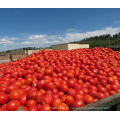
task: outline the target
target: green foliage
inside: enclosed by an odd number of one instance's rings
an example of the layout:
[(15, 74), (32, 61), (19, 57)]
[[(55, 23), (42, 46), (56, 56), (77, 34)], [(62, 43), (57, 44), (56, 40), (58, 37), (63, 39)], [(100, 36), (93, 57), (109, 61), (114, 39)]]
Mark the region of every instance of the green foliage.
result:
[(7, 50), (6, 53), (11, 53), (12, 50)]
[(116, 34), (112, 36), (109, 34), (97, 36), (88, 38), (78, 41), (70, 42), (73, 43), (85, 44), (89, 44), (90, 49), (91, 48), (98, 47), (109, 47), (111, 45), (120, 45), (120, 32), (118, 33), (116, 33)]

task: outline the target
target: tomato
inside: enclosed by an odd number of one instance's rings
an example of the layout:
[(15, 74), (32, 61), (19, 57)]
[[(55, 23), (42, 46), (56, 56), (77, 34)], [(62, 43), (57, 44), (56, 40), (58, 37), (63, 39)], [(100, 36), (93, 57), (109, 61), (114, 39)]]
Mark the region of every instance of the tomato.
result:
[(74, 78), (74, 74), (72, 72), (68, 72), (67, 75), (68, 79), (70, 79)]
[(82, 88), (82, 86), (77, 83), (76, 84), (74, 87), (75, 90), (78, 91), (76, 90), (81, 90)]
[(5, 94), (6, 86), (0, 86), (0, 92), (4, 92)]
[(103, 87), (106, 87), (107, 83), (107, 81), (105, 80), (101, 80), (100, 83)]
[(46, 82), (44, 85), (44, 89), (47, 90), (52, 90), (56, 87), (55, 86), (53, 82)]
[(97, 91), (93, 89), (92, 89), (90, 90), (89, 90), (88, 94), (92, 96), (94, 98), (96, 98), (97, 94)]
[(45, 104), (40, 107), (40, 111), (51, 111), (51, 106), (47, 104)]
[(61, 84), (60, 86), (60, 90), (65, 93), (65, 91), (66, 93), (68, 89), (68, 85), (64, 84)]
[(21, 105), (19, 101), (17, 100), (11, 100), (11, 101), (7, 103), (6, 108), (8, 111), (13, 111), (18, 107)]
[(52, 95), (46, 95), (42, 97), (41, 103), (42, 105), (45, 104), (51, 105), (53, 100), (53, 99)]
[(32, 80), (34, 79), (30, 78), (27, 78), (25, 82), (25, 85), (31, 85), (32, 84)]
[(18, 90), (12, 90), (9, 94), (9, 100), (19, 100), (20, 98), (20, 91)]
[(84, 100), (84, 96), (80, 94), (76, 94), (74, 98), (76, 99), (74, 100), (82, 99), (80, 100)]
[(33, 99), (29, 100), (26, 102), (26, 107), (28, 108), (32, 106), (36, 106), (36, 100), (31, 100)]
[(63, 103), (59, 106), (58, 107), (58, 111), (69, 111), (69, 107), (64, 103)]
[(61, 98), (64, 94), (65, 93), (61, 91), (59, 92), (58, 93), (59, 97)]
[(105, 95), (103, 93), (99, 92), (97, 94), (97, 99), (101, 99), (105, 98)]
[(70, 95), (67, 95), (66, 98), (65, 102), (68, 106), (72, 106), (73, 102), (74, 102), (74, 98)]
[(79, 90), (78, 89), (77, 94), (84, 95), (84, 94), (83, 90)]
[(70, 95), (74, 97), (77, 93), (75, 89), (71, 88), (70, 87), (67, 91), (67, 95)]
[(76, 79), (69, 79), (68, 83), (68, 87), (73, 88), (74, 88), (74, 87), (76, 83)]
[(79, 99), (75, 101), (74, 100), (72, 107), (72, 109), (75, 109), (81, 107), (85, 105), (83, 101), (84, 100)]
[(43, 79), (37, 82), (37, 86), (36, 86), (38, 90), (43, 89), (44, 83), (45, 85), (45, 80)]
[(116, 91), (112, 90), (108, 92), (110, 93), (110, 95), (116, 94)]
[(27, 109), (30, 111), (37, 111), (37, 109), (38, 111), (37, 106), (32, 106)]
[(99, 86), (98, 91), (103, 93), (108, 92), (106, 88), (104, 87), (100, 87)]
[(36, 99), (37, 97), (37, 91), (35, 90), (31, 90), (30, 88), (27, 92), (27, 99)]
[(111, 85), (109, 84), (107, 84), (106, 87), (109, 92), (111, 89)]
[(53, 110), (57, 110), (58, 109), (58, 105), (59, 107), (62, 103), (62, 100), (61, 100), (57, 98), (53, 100), (52, 104), (52, 108)]
[(111, 87), (112, 90), (117, 91), (118, 87), (119, 89), (118, 85), (114, 84), (112, 84)]
[(86, 105), (87, 104), (94, 102), (94, 98), (90, 95), (86, 94), (84, 97), (84, 101)]
[(8, 95), (3, 92), (0, 92), (0, 105), (6, 104), (8, 101)]
[(28, 111), (27, 107), (25, 106), (20, 106), (16, 108), (15, 111)]

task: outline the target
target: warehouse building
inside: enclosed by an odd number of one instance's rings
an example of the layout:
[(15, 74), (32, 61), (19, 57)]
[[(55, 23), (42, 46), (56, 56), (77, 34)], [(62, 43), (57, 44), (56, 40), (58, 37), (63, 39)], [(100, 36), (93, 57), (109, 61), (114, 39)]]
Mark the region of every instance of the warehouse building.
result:
[(89, 44), (84, 44), (70, 43), (66, 43), (64, 44), (52, 45), (52, 50), (69, 50), (81, 48), (89, 48)]

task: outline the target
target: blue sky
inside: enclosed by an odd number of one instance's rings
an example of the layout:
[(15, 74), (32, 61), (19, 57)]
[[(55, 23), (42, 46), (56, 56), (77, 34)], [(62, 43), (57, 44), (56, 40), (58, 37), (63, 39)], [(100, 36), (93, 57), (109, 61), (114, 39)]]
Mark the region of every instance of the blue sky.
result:
[(0, 8), (0, 51), (4, 51), (6, 50), (19, 48), (28, 47), (44, 47), (49, 46), (54, 44), (67, 43), (65, 42), (77, 41), (82, 39), (88, 37), (105, 34), (109, 34), (108, 33), (112, 35), (116, 33), (120, 32), (120, 8)]

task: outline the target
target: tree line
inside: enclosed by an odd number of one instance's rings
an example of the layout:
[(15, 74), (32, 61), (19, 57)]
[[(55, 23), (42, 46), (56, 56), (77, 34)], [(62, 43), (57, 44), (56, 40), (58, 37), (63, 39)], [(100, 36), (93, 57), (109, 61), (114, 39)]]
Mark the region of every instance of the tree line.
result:
[(120, 32), (118, 33), (117, 33), (113, 35), (108, 34), (97, 36), (86, 38), (79, 41), (74, 41), (70, 43), (73, 43), (85, 44), (89, 44), (90, 49), (91, 48), (98, 47), (108, 47), (112, 45), (120, 45)]

